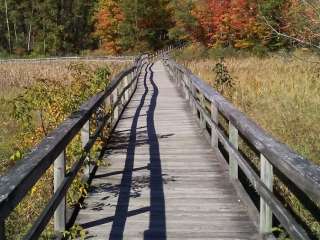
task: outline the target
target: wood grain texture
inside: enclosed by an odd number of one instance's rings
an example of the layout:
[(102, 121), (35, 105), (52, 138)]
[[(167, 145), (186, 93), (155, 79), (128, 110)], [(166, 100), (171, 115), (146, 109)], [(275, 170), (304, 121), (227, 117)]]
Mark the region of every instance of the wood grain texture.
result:
[(124, 112), (105, 152), (105, 165), (99, 167), (92, 182), (88, 196), (84, 204), (85, 208), (80, 210), (76, 223), (81, 224), (84, 229), (88, 231), (88, 238), (93, 239), (223, 239), (259, 239), (258, 230), (249, 217), (247, 209), (237, 196), (235, 189), (229, 179), (228, 171), (223, 165), (210, 145), (204, 138), (203, 131), (196, 123), (196, 119), (188, 105), (188, 101), (184, 97), (183, 92), (178, 92), (174, 82), (169, 80), (163, 65), (159, 62), (146, 68), (139, 81), (137, 90), (130, 103)]

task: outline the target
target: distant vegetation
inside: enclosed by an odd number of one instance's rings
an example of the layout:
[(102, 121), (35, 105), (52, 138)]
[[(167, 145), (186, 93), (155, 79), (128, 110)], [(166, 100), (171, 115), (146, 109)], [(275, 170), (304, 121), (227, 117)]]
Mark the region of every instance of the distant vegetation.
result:
[(121, 54), (154, 50), (178, 41), (199, 42), (209, 48), (227, 48), (244, 49), (262, 55), (268, 52), (283, 49), (289, 50), (294, 48), (303, 46), (319, 50), (319, 29), (320, 15), (319, 2), (315, 0), (300, 1), (296, 0), (168, 0), (95, 0), (89, 1), (79, 0), (75, 1), (29, 0), (16, 1), (12, 0), (3, 0), (0, 4), (0, 56), (18, 55), (25, 56), (83, 54)]

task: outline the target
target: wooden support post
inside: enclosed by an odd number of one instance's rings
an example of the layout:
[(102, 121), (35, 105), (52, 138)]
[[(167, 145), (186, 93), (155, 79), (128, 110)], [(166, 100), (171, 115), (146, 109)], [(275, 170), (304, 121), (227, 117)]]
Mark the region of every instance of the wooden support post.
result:
[[(272, 212), (270, 208), (267, 203), (266, 203), (262, 197), (260, 197), (260, 233), (263, 235), (271, 234), (272, 232)], [(273, 167), (267, 159), (261, 154), (260, 155), (261, 167), (260, 171), (262, 183), (263, 182), (272, 193), (273, 190)]]
[[(62, 152), (57, 158), (54, 162), (54, 192), (56, 192), (62, 183), (65, 177), (65, 170), (66, 166), (65, 157), (65, 152)], [(64, 197), (61, 201), (61, 202), (57, 208), (54, 213), (54, 228), (55, 232), (60, 233), (61, 233), (65, 231), (66, 221), (66, 198)]]
[[(204, 115), (204, 113), (200, 111), (200, 125), (202, 129), (205, 129), (206, 127), (206, 121)], [(200, 104), (203, 110), (204, 112), (205, 110), (205, 98), (203, 94), (201, 92), (200, 94)]]
[(178, 86), (183, 88), (183, 78), (182, 80), (183, 76), (183, 73), (179, 70), (178, 69), (179, 72), (178, 77), (179, 75), (178, 81), (179, 79)]
[(104, 101), (105, 109), (108, 111), (111, 107), (111, 97), (109, 96), (107, 97), (106, 97)]
[[(128, 92), (129, 99), (133, 90), (133, 84), (131, 84), (132, 85), (128, 88), (127, 92)], [(128, 77), (128, 83), (131, 83), (133, 79), (133, 76), (131, 72), (127, 77)]]
[[(218, 149), (218, 141), (219, 143), (218, 136), (216, 126), (212, 125), (214, 126), (211, 126), (211, 145), (214, 149)], [(218, 110), (214, 102), (212, 100), (211, 105), (211, 118), (218, 126)]]
[[(114, 108), (113, 115), (113, 119), (116, 121), (118, 119), (119, 113), (119, 105), (115, 106), (113, 106)], [(115, 104), (117, 102), (118, 98), (118, 88), (116, 88), (113, 92), (112, 94), (113, 104)]]
[[(84, 125), (81, 130), (81, 139), (82, 147), (84, 148), (87, 144), (89, 142), (90, 136), (90, 123), (88, 120)], [(85, 180), (88, 180), (90, 176), (91, 171), (90, 162), (90, 157), (88, 156), (86, 160), (87, 161), (87, 165), (85, 165), (84, 170), (84, 176)]]
[(179, 87), (179, 72), (177, 68), (175, 68), (175, 77), (177, 86)]
[[(127, 89), (124, 94), (124, 103), (126, 103), (128, 101), (129, 97), (129, 89)], [(129, 82), (128, 76), (129, 75), (125, 76), (123, 81), (124, 85), (124, 89), (125, 88), (128, 86)]]
[[(136, 74), (133, 72), (132, 71), (131, 78), (131, 82), (134, 78), (136, 80), (134, 80), (136, 83), (137, 79), (138, 75), (137, 77)], [(133, 83), (130, 88), (130, 96), (131, 94), (134, 90), (135, 86), (135, 83)]]
[[(237, 179), (238, 177), (238, 165), (237, 161), (232, 154), (229, 153), (229, 174), (231, 179)], [(238, 131), (236, 127), (229, 121), (229, 139), (230, 143), (234, 146), (234, 148), (238, 149)]]
[(188, 76), (184, 74), (183, 75), (184, 81), (183, 81), (184, 83), (185, 97), (186, 100), (189, 100), (190, 96), (189, 91), (189, 87)]
[(109, 96), (107, 97), (106, 97), (104, 101), (105, 113), (106, 114), (105, 117), (107, 117), (106, 122), (104, 127), (106, 131), (102, 131), (101, 133), (103, 138), (105, 139), (107, 136), (108, 138), (108, 136), (110, 129), (109, 130), (112, 120), (112, 119), (110, 115), (111, 103), (111, 97)]
[(193, 97), (191, 97), (190, 99), (190, 103), (192, 110), (192, 114), (195, 115), (197, 114), (197, 110), (195, 101), (197, 100), (194, 98), (195, 95), (196, 97), (195, 92), (195, 88), (191, 82), (191, 90)]

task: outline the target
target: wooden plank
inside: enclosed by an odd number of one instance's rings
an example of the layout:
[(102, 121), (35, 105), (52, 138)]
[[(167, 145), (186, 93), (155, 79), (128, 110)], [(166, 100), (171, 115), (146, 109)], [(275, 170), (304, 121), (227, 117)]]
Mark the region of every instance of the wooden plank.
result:
[[(218, 148), (218, 136), (216, 131), (217, 131), (214, 125), (211, 125), (211, 146), (216, 150), (214, 151), (219, 151)], [(214, 102), (211, 102), (211, 117), (213, 121), (213, 122), (218, 123), (218, 110)]]
[[(57, 192), (64, 180), (65, 176), (66, 167), (65, 152), (63, 151), (54, 162), (54, 192)], [(61, 233), (65, 231), (66, 221), (66, 198), (64, 197), (54, 213), (54, 230), (57, 232)]]
[[(264, 235), (267, 235), (272, 233), (272, 212), (266, 201), (265, 201), (263, 197), (261, 197), (260, 200), (260, 233)], [(261, 175), (261, 179), (262, 181), (268, 189), (272, 192), (273, 190), (273, 168), (272, 166), (265, 157), (261, 154), (260, 158), (261, 164), (260, 162), (261, 168), (261, 172), (260, 170)]]
[[(81, 130), (81, 143), (83, 148), (88, 144), (90, 137), (90, 121), (87, 121), (84, 125)], [(89, 179), (91, 170), (90, 167), (90, 160), (89, 155), (86, 160), (86, 164), (87, 164), (84, 168), (84, 174), (85, 180)]]
[[(234, 179), (238, 179), (238, 165), (237, 161), (231, 152), (230, 154), (229, 152), (229, 173), (231, 178)], [(229, 121), (229, 140), (235, 149), (238, 149), (238, 144), (239, 146), (238, 139), (238, 131), (234, 125)]]

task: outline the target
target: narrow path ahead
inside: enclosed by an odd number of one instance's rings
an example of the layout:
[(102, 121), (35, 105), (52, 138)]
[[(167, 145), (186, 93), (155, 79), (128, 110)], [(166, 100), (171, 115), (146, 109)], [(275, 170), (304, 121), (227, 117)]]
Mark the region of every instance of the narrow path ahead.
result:
[(107, 148), (105, 160), (108, 166), (100, 166), (93, 180), (89, 195), (85, 202), (86, 208), (81, 210), (77, 219), (77, 224), (81, 224), (84, 229), (88, 231), (90, 239), (211, 239), (258, 239), (257, 230), (250, 219), (244, 205), (239, 199), (229, 179), (227, 170), (206, 141), (191, 112), (186, 101), (169, 79), (162, 64), (158, 62), (147, 67), (140, 78), (137, 90), (120, 121)]

